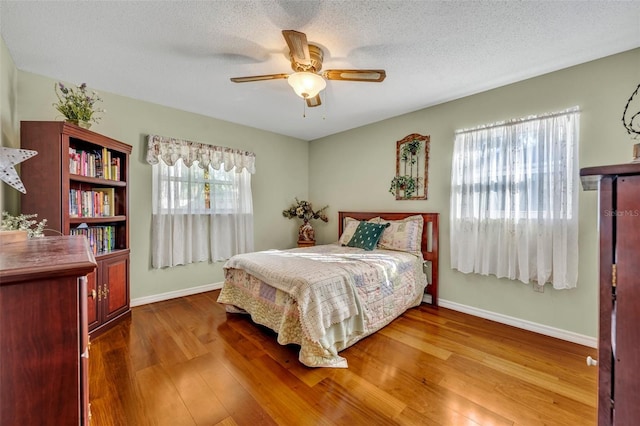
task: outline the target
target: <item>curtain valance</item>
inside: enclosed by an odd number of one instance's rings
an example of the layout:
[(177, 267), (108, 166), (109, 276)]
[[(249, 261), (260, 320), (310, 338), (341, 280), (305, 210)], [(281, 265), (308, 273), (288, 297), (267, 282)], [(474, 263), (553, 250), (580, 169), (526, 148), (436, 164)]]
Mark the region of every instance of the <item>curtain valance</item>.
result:
[(235, 167), (235, 172), (241, 173), (244, 168), (251, 174), (255, 174), (255, 153), (231, 148), (217, 146), (173, 138), (155, 135), (148, 135), (148, 141), (147, 162), (153, 165), (158, 163), (161, 158), (167, 165), (172, 166), (178, 159), (182, 159), (184, 164), (189, 168), (197, 160), (199, 166), (204, 169), (210, 165), (215, 169), (219, 171), (221, 165), (224, 164), (224, 170), (228, 172)]

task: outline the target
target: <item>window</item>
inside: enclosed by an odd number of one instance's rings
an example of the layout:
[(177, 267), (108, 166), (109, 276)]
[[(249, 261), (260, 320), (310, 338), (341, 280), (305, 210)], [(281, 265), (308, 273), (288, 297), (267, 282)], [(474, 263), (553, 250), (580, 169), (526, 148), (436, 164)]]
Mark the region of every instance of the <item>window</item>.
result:
[[(239, 185), (236, 186), (235, 171), (227, 172), (223, 170), (216, 170), (209, 166), (203, 170), (196, 161), (189, 169), (180, 158), (173, 166), (168, 166), (164, 162), (160, 162), (152, 167), (160, 169), (153, 173), (158, 179), (157, 184), (159, 193), (156, 199), (159, 204), (153, 208), (154, 213), (167, 213), (171, 212), (184, 214), (193, 213), (198, 214), (231, 213), (248, 213), (246, 205), (237, 205), (239, 194)], [(249, 173), (244, 169), (242, 173)]]
[(551, 282), (555, 288), (571, 288), (577, 285), (577, 252), (578, 154), (579, 112), (576, 107), (566, 111), (521, 119), (456, 132), (452, 169), (451, 198), (451, 251), (452, 267), (466, 273), (472, 272), (534, 283), (536, 289), (541, 290), (546, 282)]
[(255, 170), (255, 154), (226, 148), (150, 135), (147, 160), (152, 166), (153, 181), (152, 220), (152, 267), (158, 268), (203, 261), (215, 261), (227, 259), (233, 255), (253, 251), (253, 220), (251, 186), (251, 175)]

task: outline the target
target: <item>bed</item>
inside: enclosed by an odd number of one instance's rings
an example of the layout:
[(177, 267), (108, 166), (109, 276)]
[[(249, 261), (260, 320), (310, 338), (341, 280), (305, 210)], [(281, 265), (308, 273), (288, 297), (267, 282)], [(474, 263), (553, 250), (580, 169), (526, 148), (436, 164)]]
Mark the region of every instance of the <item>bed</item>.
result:
[(300, 346), (299, 361), (308, 367), (348, 367), (347, 361), (339, 352), (381, 329), (407, 310), (425, 301), (436, 307), (438, 299), (438, 213), (423, 213), (339, 212), (338, 239), (335, 243), (287, 250), (270, 250), (233, 256), (224, 265), (225, 280), (217, 301), (224, 304), (227, 312), (249, 314), (252, 320), (277, 332), (277, 342), (282, 345), (295, 344)]

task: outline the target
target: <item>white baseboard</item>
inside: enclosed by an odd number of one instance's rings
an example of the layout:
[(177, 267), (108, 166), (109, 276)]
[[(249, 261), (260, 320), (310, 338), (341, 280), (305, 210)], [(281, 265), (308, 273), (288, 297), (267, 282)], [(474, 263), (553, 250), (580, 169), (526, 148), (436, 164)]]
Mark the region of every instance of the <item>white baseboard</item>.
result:
[[(597, 338), (592, 337), (556, 328), (509, 316), (473, 307), (442, 299), (439, 299), (439, 306), (512, 326), (545, 335), (590, 347), (597, 348)], [(219, 289), (222, 289), (223, 282), (219, 282), (175, 291), (138, 298), (132, 299), (130, 305), (132, 307), (163, 301)], [(430, 295), (428, 300), (422, 300), (430, 304)]]
[(597, 348), (597, 338), (576, 333), (525, 320), (469, 306), (450, 301), (439, 299), (438, 305), (450, 309), (497, 322), (530, 331), (593, 348)]
[(221, 281), (217, 283), (214, 283), (200, 286), (153, 295), (132, 299), (129, 306), (133, 307), (172, 299), (214, 290), (221, 289), (223, 284)]

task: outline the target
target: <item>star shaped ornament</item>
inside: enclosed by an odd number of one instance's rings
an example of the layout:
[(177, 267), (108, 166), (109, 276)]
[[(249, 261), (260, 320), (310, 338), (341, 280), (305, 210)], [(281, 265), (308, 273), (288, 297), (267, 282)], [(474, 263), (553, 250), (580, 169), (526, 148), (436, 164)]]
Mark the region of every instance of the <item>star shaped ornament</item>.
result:
[(36, 155), (38, 151), (29, 150), (0, 147), (0, 179), (21, 192), (26, 194), (26, 190), (15, 169), (14, 166)]

